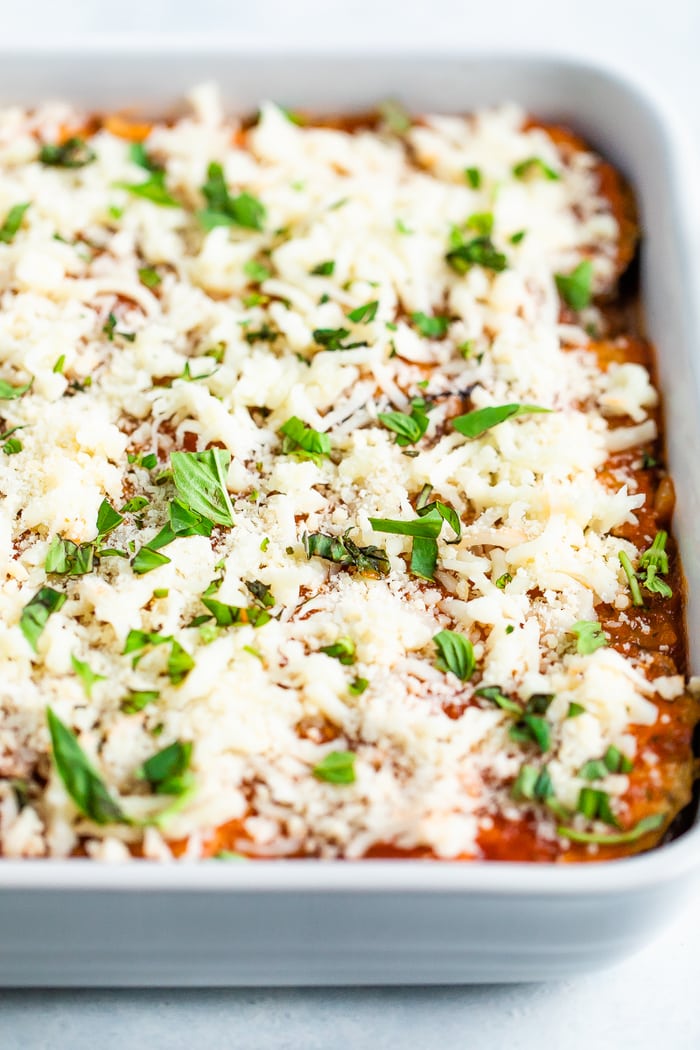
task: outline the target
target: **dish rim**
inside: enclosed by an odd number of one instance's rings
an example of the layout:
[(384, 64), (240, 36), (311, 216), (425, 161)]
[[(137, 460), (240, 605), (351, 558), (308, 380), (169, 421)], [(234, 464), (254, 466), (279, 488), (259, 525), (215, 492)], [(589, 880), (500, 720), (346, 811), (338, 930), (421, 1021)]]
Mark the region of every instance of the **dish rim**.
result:
[[(99, 863), (87, 858), (55, 859), (0, 859), (0, 890), (109, 891), (219, 892), (232, 890), (254, 893), (324, 892), (329, 894), (355, 892), (478, 893), (501, 897), (568, 896), (639, 891), (681, 878), (700, 865), (700, 817), (676, 839), (639, 855), (600, 861), (557, 864), (506, 861), (384, 860), (327, 861), (310, 859), (252, 860), (212, 863), (199, 861)], [(404, 63), (504, 61), (589, 76), (632, 99), (652, 122), (657, 136), (655, 145), (663, 150), (676, 230), (683, 231), (677, 246), (689, 283), (700, 290), (700, 266), (691, 249), (691, 234), (677, 216), (693, 214), (689, 174), (685, 174), (689, 138), (683, 125), (668, 103), (633, 73), (603, 62), (557, 52), (485, 47), (466, 48), (456, 43), (424, 50), (395, 43), (330, 48), (321, 44), (290, 48), (278, 40), (257, 39), (239, 44), (204, 34), (189, 39), (151, 34), (134, 39), (120, 35), (85, 34), (68, 43), (38, 39), (0, 45), (0, 59), (33, 61), (85, 56), (142, 61), (150, 55), (163, 59), (181, 57), (218, 60), (272, 56), (301, 61), (361, 62), (385, 59)], [(686, 306), (700, 331), (700, 295)]]

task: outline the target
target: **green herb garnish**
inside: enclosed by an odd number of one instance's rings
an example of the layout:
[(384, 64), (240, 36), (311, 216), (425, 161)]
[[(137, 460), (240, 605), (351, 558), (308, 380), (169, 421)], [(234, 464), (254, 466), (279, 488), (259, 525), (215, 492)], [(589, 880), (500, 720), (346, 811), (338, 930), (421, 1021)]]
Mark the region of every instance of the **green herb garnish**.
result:
[(438, 339), (443, 337), (446, 333), (450, 322), (448, 317), (442, 316), (431, 316), (421, 312), (415, 312), (411, 314), (411, 321), (417, 328), (422, 335), (427, 338)]
[(327, 434), (320, 432), (309, 426), (297, 417), (293, 416), (281, 427), (279, 433), (283, 435), (282, 448), (282, 453), (292, 455), (299, 459), (308, 459), (318, 463), (322, 458), (330, 456), (331, 448), (330, 440)]
[(233, 198), (229, 193), (221, 164), (213, 162), (208, 165), (207, 181), (202, 187), (202, 192), (207, 202), (208, 208), (198, 212), (198, 218), (203, 228), (208, 231), (218, 226), (228, 226), (232, 225), (259, 231), (263, 229), (266, 213), (264, 205), (256, 198), (245, 191)]
[(618, 833), (602, 834), (583, 832), (563, 826), (557, 827), (557, 833), (561, 836), (578, 843), (608, 846), (623, 845), (634, 842), (650, 832), (655, 830), (663, 824), (665, 819), (662, 814), (653, 814), (640, 820), (636, 825), (629, 829)]
[(378, 110), (382, 120), (392, 132), (398, 135), (403, 135), (411, 128), (411, 118), (403, 105), (395, 100), (386, 100), (379, 105)]
[(46, 573), (58, 575), (77, 576), (87, 574), (93, 570), (95, 548), (93, 543), (84, 543), (78, 544), (55, 535), (49, 546), (44, 566)]
[(23, 396), (32, 386), (33, 380), (22, 386), (15, 387), (6, 381), (0, 379), (0, 400), (15, 400)]
[(499, 686), (483, 686), (475, 689), (475, 695), (485, 699), (502, 709), (510, 713), (520, 716), (523, 712), (522, 706), (505, 695)]
[(10, 244), (19, 230), (25, 213), (30, 206), (29, 203), (14, 205), (7, 214), (0, 228), (0, 242)]
[(525, 179), (532, 175), (538, 175), (552, 181), (560, 179), (560, 175), (539, 157), (535, 156), (524, 159), (513, 167), (513, 174), (518, 178)]
[(668, 573), (669, 569), (668, 556), (665, 549), (669, 535), (663, 530), (657, 532), (652, 545), (641, 554), (639, 562), (640, 576), (642, 584), (647, 590), (664, 598), (670, 598), (674, 595), (671, 587), (659, 577)]
[(151, 172), (150, 177), (141, 183), (117, 182), (116, 186), (127, 191), (132, 195), (149, 201), (154, 204), (161, 207), (181, 207), (178, 201), (168, 192), (165, 182), (165, 171), (158, 169)]
[(183, 794), (191, 788), (191, 777), (188, 773), (192, 750), (192, 742), (184, 743), (177, 741), (155, 754), (144, 763), (140, 772), (141, 777), (149, 782), (150, 786), (156, 794), (174, 795), (178, 796)]
[(200, 452), (174, 452), (170, 455), (174, 483), (181, 500), (188, 508), (218, 524), (230, 527), (234, 524), (232, 507), (226, 484), (226, 474), (231, 458), (230, 452), (216, 448)]
[(454, 271), (461, 275), (465, 274), (472, 266), (477, 265), (495, 272), (501, 272), (507, 268), (507, 260), (505, 255), (496, 249), (490, 238), (485, 236), (479, 236), (469, 241), (454, 246), (445, 256), (447, 262)]
[(518, 801), (544, 801), (554, 796), (554, 790), (550, 774), (545, 766), (541, 770), (531, 765), (525, 764), (521, 768), (511, 790), (512, 797)]
[(464, 174), (466, 180), (469, 186), (473, 189), (479, 189), (482, 183), (482, 175), (480, 169), (476, 167), (469, 167), (465, 169)]
[(426, 410), (426, 401), (421, 398), (414, 398), (411, 402), (411, 409), (410, 414), (398, 411), (378, 414), (378, 418), (382, 425), (396, 434), (396, 444), (403, 447), (417, 443), (425, 433), (429, 424), (429, 420)]
[(593, 266), (591, 260), (583, 260), (569, 275), (555, 274), (555, 280), (558, 291), (565, 303), (576, 311), (580, 311), (589, 305), (591, 298), (591, 294), (593, 271)]
[(643, 606), (643, 601), (639, 581), (628, 556), (623, 550), (618, 553), (618, 558), (629, 584), (633, 605), (639, 607)]
[(601, 647), (608, 646), (607, 638), (600, 624), (596, 621), (580, 621), (572, 625), (568, 633), (573, 634), (576, 638), (576, 650), (579, 655), (587, 655), (591, 654)]
[(304, 534), (303, 541), (307, 558), (319, 557), (344, 567), (357, 569), (362, 575), (385, 576), (390, 572), (390, 562), (385, 550), (376, 546), (359, 547), (351, 540), (347, 532), (342, 536), (332, 536), (322, 533)]
[(471, 678), (476, 668), (476, 663), (472, 643), (467, 637), (458, 632), (445, 629), (432, 637), (439, 654), (436, 663), (438, 669), (455, 674), (462, 682)]
[(80, 660), (73, 654), (71, 654), (71, 663), (74, 670), (81, 680), (86, 696), (91, 699), (93, 686), (98, 682), (107, 680), (106, 676), (93, 672), (87, 663)]
[(120, 701), (120, 710), (126, 714), (133, 714), (138, 713), (142, 710), (149, 704), (154, 702), (159, 699), (160, 693), (154, 690), (141, 690), (131, 692)]
[(66, 600), (66, 595), (49, 587), (42, 587), (24, 607), (21, 614), (19, 624), (21, 630), (33, 650), (38, 652), (38, 640), (42, 633), (51, 614), (60, 610)]
[(51, 741), (53, 762), (68, 793), (78, 809), (82, 814), (100, 825), (130, 822), (108, 790), (103, 780), (93, 767), (79, 743), (74, 732), (60, 720), (49, 706), (46, 712)]
[(491, 406), (476, 410), (452, 419), (451, 423), (455, 430), (468, 438), (475, 438), (480, 436), (488, 430), (510, 418), (515, 418), (529, 414), (544, 413), (549, 413), (553, 410), (534, 405), (512, 403), (499, 406)]
[(96, 157), (95, 153), (82, 138), (75, 136), (70, 138), (61, 144), (45, 144), (41, 147), (38, 157), (39, 162), (45, 165), (73, 169), (83, 167), (95, 161)]
[(341, 637), (334, 643), (326, 646), (322, 646), (319, 651), (330, 657), (338, 660), (342, 665), (349, 666), (355, 662), (356, 655), (354, 642), (349, 637)]
[(352, 751), (332, 751), (323, 758), (312, 770), (313, 776), (320, 780), (333, 784), (346, 785), (354, 782), (356, 778), (354, 767), (356, 756)]
[(347, 315), (347, 318), (355, 323), (368, 323), (375, 320), (379, 304), (378, 301), (371, 301), (350, 311)]
[(320, 263), (311, 269), (310, 275), (328, 276), (332, 276), (335, 268), (335, 260), (328, 260)]
[(138, 270), (138, 275), (141, 282), (150, 289), (154, 289), (161, 283), (162, 279), (156, 270), (151, 267), (143, 267)]

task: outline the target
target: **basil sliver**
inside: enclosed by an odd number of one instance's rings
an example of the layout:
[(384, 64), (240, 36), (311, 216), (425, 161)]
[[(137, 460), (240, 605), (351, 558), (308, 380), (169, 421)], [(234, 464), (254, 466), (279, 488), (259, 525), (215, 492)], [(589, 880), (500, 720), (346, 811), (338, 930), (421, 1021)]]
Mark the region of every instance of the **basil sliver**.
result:
[(452, 419), (452, 427), (467, 438), (476, 438), (495, 426), (509, 419), (531, 414), (549, 413), (553, 410), (544, 407), (526, 404), (511, 403), (505, 405), (482, 408)]
[(226, 474), (231, 458), (229, 451), (214, 448), (201, 452), (172, 452), (171, 457), (174, 483), (181, 499), (188, 508), (218, 524), (230, 527), (234, 524), (232, 506), (226, 485)]
[(82, 814), (100, 825), (112, 823), (129, 823), (128, 819), (107, 789), (102, 779), (93, 767), (77, 740), (74, 732), (63, 723), (49, 706), (46, 712), (51, 741), (54, 764), (68, 793), (78, 809)]

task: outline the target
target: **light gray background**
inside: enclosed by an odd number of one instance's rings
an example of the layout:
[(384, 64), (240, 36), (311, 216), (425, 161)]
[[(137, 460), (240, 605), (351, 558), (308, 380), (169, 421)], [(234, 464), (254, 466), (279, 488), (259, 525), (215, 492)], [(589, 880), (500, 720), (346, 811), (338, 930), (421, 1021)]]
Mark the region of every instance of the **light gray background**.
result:
[[(574, 981), (551, 984), (469, 988), (230, 991), (0, 992), (0, 1049), (5, 1050), (162, 1050), (235, 1048), (239, 1050), (365, 1050), (502, 1050), (628, 1050), (700, 1050), (700, 872), (698, 893), (672, 927), (642, 953), (613, 970)], [(409, 4), (411, 0), (325, 0), (195, 0), (119, 0), (115, 3), (81, 0), (59, 5), (54, 0), (0, 0), (1, 42), (45, 39), (58, 43), (89, 34), (232, 39), (239, 43), (273, 39), (290, 45), (439, 46), (474, 48), (503, 47), (588, 56), (643, 76), (683, 117), (698, 142), (700, 135), (700, 0), (451, 0)]]

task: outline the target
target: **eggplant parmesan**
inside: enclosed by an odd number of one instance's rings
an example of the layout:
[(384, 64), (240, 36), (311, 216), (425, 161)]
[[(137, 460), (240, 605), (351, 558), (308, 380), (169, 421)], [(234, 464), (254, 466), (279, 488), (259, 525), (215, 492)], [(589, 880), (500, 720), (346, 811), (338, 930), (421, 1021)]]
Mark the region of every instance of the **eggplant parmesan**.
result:
[(266, 103), (252, 122), (226, 117), (213, 88), (202, 87), (179, 118), (155, 123), (79, 113), (63, 104), (0, 112), (0, 856), (85, 856), (100, 860), (267, 857), (589, 860), (625, 855), (656, 844), (690, 796), (697, 703), (689, 684), (683, 628), (683, 581), (672, 537), (673, 486), (664, 468), (653, 354), (620, 281), (636, 254), (634, 199), (621, 176), (568, 130), (538, 123), (514, 104), (456, 117), (410, 117), (394, 104), (365, 119), (320, 122)]

